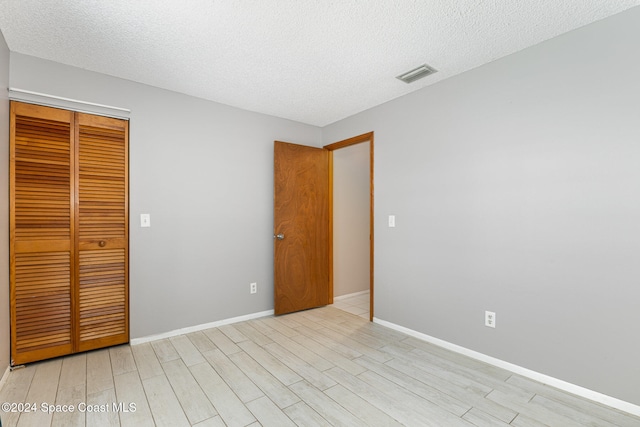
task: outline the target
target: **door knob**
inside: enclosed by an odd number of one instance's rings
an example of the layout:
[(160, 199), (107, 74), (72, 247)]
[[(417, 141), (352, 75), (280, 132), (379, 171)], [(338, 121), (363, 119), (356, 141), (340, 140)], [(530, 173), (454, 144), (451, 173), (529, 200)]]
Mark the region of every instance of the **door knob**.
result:
[(273, 238), (277, 238), (279, 240), (283, 240), (285, 236), (283, 236), (285, 235), (281, 233), (273, 236), (275, 237)]

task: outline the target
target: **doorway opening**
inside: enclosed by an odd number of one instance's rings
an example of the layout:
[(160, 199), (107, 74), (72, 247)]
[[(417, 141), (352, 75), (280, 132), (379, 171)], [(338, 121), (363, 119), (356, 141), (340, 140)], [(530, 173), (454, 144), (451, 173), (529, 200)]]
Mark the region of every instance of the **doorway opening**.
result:
[[(330, 203), (329, 257), (330, 275), (330, 302), (335, 302), (336, 306), (357, 315), (366, 316), (372, 322), (374, 315), (374, 208), (374, 133), (370, 132), (322, 147), (329, 151)], [(363, 175), (362, 166), (368, 168), (368, 176)], [(368, 298), (368, 314), (363, 311), (366, 304)]]

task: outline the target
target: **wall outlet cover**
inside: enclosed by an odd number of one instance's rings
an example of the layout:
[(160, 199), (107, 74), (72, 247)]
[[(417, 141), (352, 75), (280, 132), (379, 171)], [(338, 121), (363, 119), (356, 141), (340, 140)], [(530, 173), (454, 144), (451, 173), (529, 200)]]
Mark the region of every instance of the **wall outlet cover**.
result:
[(493, 328), (495, 328), (496, 318), (496, 313), (494, 312), (489, 311), (485, 311), (485, 326)]

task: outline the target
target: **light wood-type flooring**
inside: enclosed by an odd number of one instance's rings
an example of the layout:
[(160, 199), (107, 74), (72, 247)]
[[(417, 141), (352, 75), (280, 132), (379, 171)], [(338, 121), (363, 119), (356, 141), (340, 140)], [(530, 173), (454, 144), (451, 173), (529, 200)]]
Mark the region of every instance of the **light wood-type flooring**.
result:
[(361, 293), (357, 293), (334, 298), (334, 303), (332, 306), (359, 316), (369, 321), (370, 295), (369, 291)]
[[(640, 419), (557, 390), (506, 371), (448, 351), (332, 307), (325, 307), (274, 318), (266, 317), (133, 346), (125, 345), (33, 364), (11, 372), (0, 393), (0, 402), (8, 402), (24, 412), (0, 412), (3, 426), (171, 426), (358, 426), (563, 426), (639, 427)], [(52, 414), (43, 410), (43, 405), (73, 405), (75, 412), (64, 412), (65, 407), (51, 408)]]

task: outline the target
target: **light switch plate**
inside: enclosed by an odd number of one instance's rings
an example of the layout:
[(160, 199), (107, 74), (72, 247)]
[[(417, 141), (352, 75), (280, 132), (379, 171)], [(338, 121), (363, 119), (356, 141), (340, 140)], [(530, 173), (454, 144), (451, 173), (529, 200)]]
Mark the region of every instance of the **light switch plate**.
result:
[(388, 226), (391, 227), (395, 227), (395, 215), (389, 215), (388, 220)]
[(143, 227), (150, 227), (150, 214), (141, 214), (140, 217), (140, 226)]

